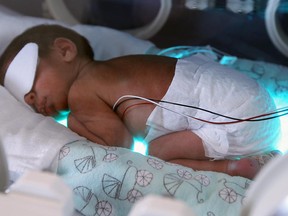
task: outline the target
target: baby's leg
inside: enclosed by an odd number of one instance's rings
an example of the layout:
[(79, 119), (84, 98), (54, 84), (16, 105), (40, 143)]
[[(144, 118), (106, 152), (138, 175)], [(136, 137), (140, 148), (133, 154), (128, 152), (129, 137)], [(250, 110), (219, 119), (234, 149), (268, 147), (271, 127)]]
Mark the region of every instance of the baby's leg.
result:
[(207, 160), (210, 158), (205, 157), (205, 152), (203, 144), (201, 139), (197, 135), (190, 131), (186, 130), (187, 131), (181, 131), (168, 134), (155, 139), (149, 143), (149, 155), (151, 155), (162, 159), (166, 161), (175, 159), (179, 159), (202, 160)]
[(276, 150), (261, 155), (257, 155), (244, 158), (243, 158), (239, 160), (232, 160), (228, 162), (228, 164), (227, 168), (228, 174), (235, 176), (235, 175), (240, 176), (242, 176), (248, 178), (253, 179), (264, 166), (266, 164), (272, 159), (282, 154), (280, 151)]
[(210, 160), (210, 158), (205, 157), (205, 153), (202, 141), (198, 136), (190, 131), (180, 131), (163, 136), (156, 139), (152, 141), (149, 145), (149, 154), (164, 160), (174, 163), (186, 166), (196, 170), (200, 170), (221, 172), (226, 173), (233, 176), (240, 176), (248, 178), (253, 179), (260, 170), (270, 159), (279, 154), (279, 152), (274, 152), (257, 156), (253, 156), (241, 159), (242, 160)]
[(253, 179), (263, 167), (266, 164), (273, 158), (282, 154), (278, 151), (273, 151), (266, 154), (254, 156), (249, 157), (238, 160), (219, 160), (213, 161), (205, 160), (199, 161), (201, 160), (177, 159), (168, 161), (170, 162), (186, 166), (196, 170), (200, 170), (220, 172), (225, 173), (232, 176), (241, 176), (246, 178)]

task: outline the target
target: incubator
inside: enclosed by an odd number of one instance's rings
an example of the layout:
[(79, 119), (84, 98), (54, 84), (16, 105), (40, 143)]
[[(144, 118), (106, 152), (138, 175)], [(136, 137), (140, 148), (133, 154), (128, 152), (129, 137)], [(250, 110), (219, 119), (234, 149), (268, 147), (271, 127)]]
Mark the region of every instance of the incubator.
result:
[(1, 215), (9, 215), (14, 216), (18, 215), (37, 216), (41, 215), (50, 216), (71, 216), (74, 211), (72, 192), (68, 186), (58, 177), (54, 174), (46, 172), (39, 172), (33, 171), (25, 173), (18, 181), (12, 184), (9, 180), (10, 178), (7, 163), (5, 152), (1, 142), (0, 144), (0, 211)]
[(62, 180), (54, 174), (45, 172), (27, 172), (16, 182), (10, 186), (5, 193), (0, 193), (0, 211), (1, 215), (9, 215), (14, 216), (18, 215), (37, 216), (41, 215), (44, 216), (72, 216), (74, 213), (74, 209), (72, 192), (68, 186), (64, 184)]
[[(71, 12), (68, 2), (64, 0), (46, 0), (47, 8), (51, 15), (56, 19), (73, 24), (85, 22), (92, 24), (104, 25), (115, 28), (120, 28), (140, 38), (147, 39), (152, 37), (162, 29), (172, 12), (173, 5), (177, 5), (176, 1), (166, 0), (153, 1), (154, 3), (148, 1), (144, 4), (140, 1), (134, 0), (119, 2), (111, 0), (107, 2), (105, 8), (105, 1), (92, 1), (88, 2), (86, 8), (81, 8), (85, 11), (80, 12), (80, 17), (78, 8), (78, 16)], [(250, 16), (262, 16), (265, 21), (265, 26), (270, 38), (277, 49), (288, 58), (288, 26), (287, 21), (288, 17), (287, 13), (288, 9), (288, 2), (285, 0), (265, 0), (261, 1), (255, 0), (229, 0), (225, 1), (219, 0), (186, 0), (181, 2), (187, 8), (193, 10), (198, 10), (202, 11), (209, 10), (226, 10), (234, 13), (243, 14)], [(130, 26), (126, 26), (127, 28), (135, 27), (132, 29), (125, 29), (125, 25), (113, 22), (113, 16), (113, 12), (123, 17), (119, 11), (112, 8), (110, 14), (109, 11), (109, 2), (110, 4), (120, 5), (119, 10), (126, 8), (131, 8), (125, 11), (131, 14), (131, 10), (136, 10), (146, 5), (145, 17), (149, 16), (149, 19)], [(112, 17), (105, 16), (101, 13), (101, 9), (103, 9)], [(87, 14), (90, 14), (90, 21), (87, 20)], [(86, 19), (83, 19), (83, 14), (86, 14)], [(129, 21), (129, 17), (123, 21)], [(136, 12), (134, 11), (134, 20)], [(91, 8), (87, 11), (87, 7)], [(102, 17), (99, 16), (99, 11)], [(114, 18), (117, 19), (117, 15)]]
[[(146, 168), (136, 170), (136, 165), (130, 161), (125, 162), (124, 174), (117, 177), (104, 173), (101, 183), (102, 190), (99, 194), (82, 185), (73, 189), (67, 185), (73, 174), (64, 169), (68, 174), (62, 178), (50, 172), (38, 171), (26, 173), (14, 182), (9, 181), (9, 173), (6, 159), (6, 155), (0, 141), (0, 215), (59, 216), (81, 215), (74, 211), (73, 193), (81, 194), (77, 199), (81, 206), (79, 210), (83, 213), (89, 207), (97, 212), (93, 215), (112, 215), (108, 204), (101, 209), (101, 204), (107, 204), (106, 200), (102, 200), (96, 195), (108, 193), (106, 198), (120, 203), (118, 209), (122, 208), (124, 189), (127, 195), (125, 199), (131, 208), (128, 216), (177, 216), (198, 215), (193, 207), (177, 198), (177, 189), (182, 190), (185, 195), (191, 191), (197, 195), (196, 204), (202, 204), (201, 193), (211, 185), (213, 179), (218, 190), (213, 192), (218, 198), (217, 202), (221, 201), (227, 206), (235, 204), (241, 208), (240, 216), (257, 216), (288, 215), (288, 190), (286, 186), (288, 176), (284, 170), (288, 163), (287, 154), (279, 157), (272, 161), (263, 169), (252, 183), (240, 178), (234, 182), (226, 176), (222, 176), (218, 179), (213, 175), (193, 173), (170, 164), (165, 164), (155, 159), (137, 158), (147, 162), (149, 168), (159, 173), (163, 167), (168, 166), (169, 169), (160, 180), (163, 191), (155, 191), (139, 200), (135, 199), (141, 195), (140, 190), (149, 186), (152, 181), (153, 174)], [(181, 1), (171, 0), (145, 0), (147, 8), (145, 13), (150, 12), (148, 17), (135, 23), (122, 24), (116, 23), (107, 16), (97, 21), (99, 17), (91, 12), (92, 9), (98, 13), (102, 6), (114, 4), (121, 1), (113, 0), (81, 1), (81, 6), (86, 17), (74, 11), (80, 8), (71, 7), (68, 0), (44, 0), (44, 4), (47, 11), (56, 21), (63, 22), (80, 30), (84, 28), (90, 40), (97, 38), (97, 34), (88, 35), (92, 30), (91, 26), (100, 24), (108, 27), (112, 27), (133, 35), (137, 38), (148, 40), (156, 37), (166, 24), (173, 13), (173, 6), (180, 4), (187, 9), (195, 11), (226, 11), (247, 16), (262, 16), (268, 36), (275, 47), (284, 57), (288, 57), (288, 0), (225, 0), (185, 0)], [(125, 37), (101, 27), (100, 32), (107, 35), (112, 35), (130, 43), (126, 47), (123, 43), (119, 49), (113, 54), (113, 43), (109, 44), (109, 52), (100, 52), (97, 44), (93, 44), (104, 59), (119, 54), (133, 54), (137, 52), (170, 56), (178, 58), (186, 57), (197, 52), (204, 52), (212, 58), (224, 65), (234, 67), (246, 73), (256, 79), (263, 80), (264, 84), (275, 89), (285, 95), (275, 99), (281, 108), (287, 101), (287, 73), (283, 75), (287, 69), (273, 65), (265, 70), (264, 64), (243, 60), (209, 46), (175, 46), (165, 49), (159, 49), (146, 40), (141, 49), (135, 49), (141, 43), (137, 40)], [(82, 151), (90, 153), (80, 158), (70, 159), (75, 166), (77, 172), (85, 175), (101, 161), (99, 167), (103, 167), (117, 159), (116, 150), (108, 148), (99, 148), (102, 155), (97, 160), (92, 148), (88, 143), (88, 148)], [(130, 190), (123, 188), (129, 177), (127, 173), (135, 175)], [(126, 6), (134, 2), (139, 10), (143, 4), (144, 0), (125, 0)], [(287, 152), (287, 134), (283, 134), (283, 152)], [(65, 157), (71, 149), (62, 148), (58, 157)], [(283, 118), (283, 129), (287, 124), (287, 118)], [(129, 21), (130, 7), (126, 7), (127, 15)], [(267, 73), (270, 69), (274, 70), (270, 77)], [(209, 215), (213, 215), (212, 212), (205, 212)], [(170, 172), (173, 168), (178, 171)], [(246, 197), (243, 192), (247, 190)], [(103, 210), (100, 214), (99, 209)]]

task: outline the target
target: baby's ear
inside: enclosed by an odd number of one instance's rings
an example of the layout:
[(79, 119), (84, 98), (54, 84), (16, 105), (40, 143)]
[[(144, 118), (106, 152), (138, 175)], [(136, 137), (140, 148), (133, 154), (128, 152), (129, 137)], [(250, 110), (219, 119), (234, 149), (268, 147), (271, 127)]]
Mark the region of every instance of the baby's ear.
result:
[(78, 50), (77, 49), (76, 45), (70, 40), (66, 38), (56, 38), (54, 42), (54, 48), (56, 48), (59, 53), (64, 61), (66, 61), (68, 62), (73, 60), (77, 55)]

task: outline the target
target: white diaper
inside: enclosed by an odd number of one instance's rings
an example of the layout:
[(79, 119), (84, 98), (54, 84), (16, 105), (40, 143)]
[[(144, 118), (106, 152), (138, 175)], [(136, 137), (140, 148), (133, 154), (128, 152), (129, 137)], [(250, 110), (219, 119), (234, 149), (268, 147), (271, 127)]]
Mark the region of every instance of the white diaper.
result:
[[(234, 70), (221, 65), (201, 55), (196, 55), (188, 61), (184, 60), (178, 60), (173, 80), (163, 100), (199, 107), (210, 110), (217, 113), (238, 118), (246, 118), (265, 113), (275, 109), (275, 105), (270, 95), (253, 80), (242, 74)], [(233, 158), (251, 155), (274, 149), (279, 137), (279, 119), (255, 122), (245, 122), (234, 124), (226, 124), (218, 125), (206, 123), (190, 118), (184, 117), (162, 108), (156, 107), (149, 117), (146, 124), (149, 129), (148, 133), (145, 139), (148, 142), (158, 137), (175, 131), (190, 130), (201, 138), (203, 142), (206, 156), (214, 159)], [(182, 107), (163, 103), (162, 105), (178, 112), (187, 114), (194, 117), (216, 122), (224, 122), (232, 120), (199, 110)]]

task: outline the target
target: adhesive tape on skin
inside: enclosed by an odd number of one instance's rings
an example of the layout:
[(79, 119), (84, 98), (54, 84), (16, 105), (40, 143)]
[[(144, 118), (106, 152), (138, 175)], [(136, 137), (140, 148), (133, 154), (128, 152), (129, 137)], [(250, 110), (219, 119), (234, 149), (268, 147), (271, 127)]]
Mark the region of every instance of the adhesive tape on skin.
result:
[(4, 87), (19, 101), (28, 106), (25, 101), (24, 96), (32, 89), (34, 81), (38, 59), (38, 45), (34, 43), (28, 43), (18, 53), (10, 64), (7, 70), (4, 80)]

